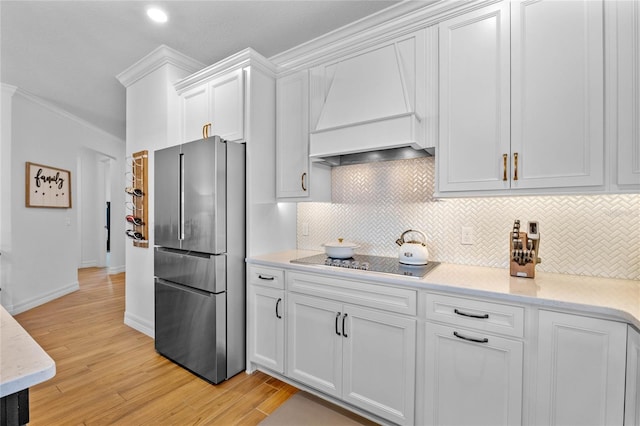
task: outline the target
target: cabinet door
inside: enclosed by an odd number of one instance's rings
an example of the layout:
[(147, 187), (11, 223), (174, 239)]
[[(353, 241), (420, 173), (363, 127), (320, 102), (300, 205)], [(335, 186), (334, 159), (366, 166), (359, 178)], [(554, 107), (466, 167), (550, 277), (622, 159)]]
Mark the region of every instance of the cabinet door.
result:
[(209, 87), (204, 83), (202, 86), (189, 90), (181, 95), (182, 111), (182, 142), (189, 142), (203, 138), (203, 126), (209, 122)]
[(279, 373), (284, 373), (284, 318), (285, 314), (284, 291), (270, 288), (252, 285), (249, 294), (249, 313), (250, 317), (249, 338), (250, 361), (254, 362)]
[(351, 306), (345, 306), (346, 318), (343, 313), (344, 327), (343, 331), (344, 345), (343, 354), (344, 382), (343, 400), (400, 425), (412, 425), (414, 421), (416, 320)]
[[(516, 0), (511, 3), (511, 80), (512, 100), (511, 104), (512, 124), (511, 142), (512, 158), (512, 188), (539, 188), (602, 185), (604, 177), (604, 113), (603, 109), (604, 63), (603, 2), (594, 0), (576, 1), (535, 1)], [(517, 181), (516, 176), (516, 154), (517, 158)]]
[(523, 351), (523, 343), (519, 341), (481, 334), (482, 333), (426, 322), (425, 352), (427, 361), (425, 366), (426, 400), (424, 406), (426, 424), (441, 425), (514, 425), (522, 423)]
[[(503, 156), (509, 153), (510, 110), (509, 29), (509, 5), (507, 1), (442, 22), (439, 26), (440, 76), (440, 136), (437, 156), (439, 191), (490, 190), (509, 188), (509, 183), (505, 176)], [(506, 170), (507, 179), (510, 173)]]
[(640, 334), (630, 326), (628, 326), (627, 364), (626, 389), (625, 416), (624, 422), (625, 426), (640, 426)]
[(623, 423), (625, 388), (625, 372), (627, 324), (547, 311), (539, 311), (538, 365), (535, 408), (533, 424), (560, 425), (610, 425)]
[(277, 197), (309, 197), (309, 158), (308, 150), (309, 128), (309, 80), (308, 71), (304, 70), (295, 74), (278, 79), (277, 83), (276, 102), (277, 109), (276, 114), (277, 123), (276, 127), (277, 165), (276, 173), (277, 185)]
[(218, 135), (223, 139), (230, 141), (235, 141), (242, 140), (244, 136), (244, 87), (243, 70), (240, 69), (227, 74), (209, 83), (210, 99), (210, 122), (213, 124), (209, 136)]
[(339, 398), (342, 396), (342, 343), (341, 320), (343, 312), (341, 304), (318, 298), (305, 296), (290, 292), (287, 297), (287, 375), (292, 378), (332, 396)]
[(618, 78), (618, 139), (617, 162), (617, 184), (622, 185), (640, 185), (640, 31), (640, 2), (634, 1), (621, 1), (616, 3), (617, 9), (618, 41), (618, 62), (617, 66)]

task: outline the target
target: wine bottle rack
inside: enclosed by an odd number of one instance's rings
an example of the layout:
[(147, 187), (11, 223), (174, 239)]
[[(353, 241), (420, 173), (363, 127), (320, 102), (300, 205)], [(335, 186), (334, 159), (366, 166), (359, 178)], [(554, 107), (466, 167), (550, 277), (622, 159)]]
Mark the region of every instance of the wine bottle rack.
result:
[[(127, 203), (127, 215), (131, 215), (137, 218), (141, 219), (141, 223), (132, 223), (127, 220), (127, 230), (132, 230), (141, 234), (142, 239), (131, 238), (128, 234), (128, 238), (132, 239), (134, 247), (148, 248), (148, 179), (147, 175), (148, 165), (148, 151), (144, 150), (132, 154), (131, 159), (131, 179), (130, 184), (126, 190), (131, 200)], [(140, 195), (135, 195), (131, 192), (136, 192)]]

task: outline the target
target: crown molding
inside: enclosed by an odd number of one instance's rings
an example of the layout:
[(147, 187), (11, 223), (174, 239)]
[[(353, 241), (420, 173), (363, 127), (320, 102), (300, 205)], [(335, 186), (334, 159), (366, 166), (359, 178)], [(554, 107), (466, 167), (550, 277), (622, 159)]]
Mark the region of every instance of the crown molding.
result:
[(175, 83), (174, 86), (178, 95), (191, 88), (215, 77), (235, 70), (249, 66), (255, 66), (259, 68), (267, 74), (275, 77), (277, 69), (269, 60), (251, 48), (246, 48), (218, 62), (200, 70), (189, 76)]
[(119, 74), (116, 77), (123, 86), (128, 87), (140, 79), (151, 73), (164, 65), (169, 64), (185, 71), (192, 73), (205, 67), (206, 65), (187, 56), (165, 45), (161, 45)]
[[(58, 106), (39, 97), (27, 91), (16, 87), (14, 93), (62, 117), (70, 120), (84, 127), (108, 137), (116, 140), (124, 145), (125, 141), (119, 137), (104, 130), (63, 109)], [(5, 90), (5, 85), (3, 84), (1, 89)]]
[(356, 21), (283, 52), (270, 57), (270, 61), (278, 67), (278, 77), (283, 75), (320, 64), (350, 54), (355, 53), (384, 41), (396, 38), (438, 23), (447, 18), (495, 3), (500, 0), (406, 0)]

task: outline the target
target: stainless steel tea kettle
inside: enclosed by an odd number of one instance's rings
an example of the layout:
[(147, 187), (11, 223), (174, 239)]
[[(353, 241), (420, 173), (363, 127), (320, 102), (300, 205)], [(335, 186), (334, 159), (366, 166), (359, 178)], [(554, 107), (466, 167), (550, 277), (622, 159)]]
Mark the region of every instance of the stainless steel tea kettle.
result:
[[(399, 239), (395, 242), (400, 246), (398, 258), (400, 263), (410, 265), (424, 265), (428, 263), (428, 250), (426, 246), (426, 236), (423, 232), (416, 230), (408, 230), (403, 232)], [(422, 237), (422, 241), (419, 241), (412, 239), (408, 241), (404, 238), (408, 234), (417, 234)]]

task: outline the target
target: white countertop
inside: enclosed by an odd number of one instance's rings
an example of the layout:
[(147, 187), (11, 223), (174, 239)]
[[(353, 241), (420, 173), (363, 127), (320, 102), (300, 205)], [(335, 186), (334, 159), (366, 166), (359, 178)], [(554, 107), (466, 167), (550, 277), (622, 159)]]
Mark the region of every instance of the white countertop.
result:
[(4, 397), (25, 389), (52, 378), (56, 372), (55, 362), (5, 309), (0, 305), (0, 397)]
[(321, 265), (313, 266), (289, 263), (292, 259), (308, 257), (322, 252), (305, 250), (293, 250), (248, 258), (247, 263), (311, 272), (320, 272), (329, 275), (358, 279), (364, 279), (377, 282), (479, 297), (489, 297), (508, 301), (532, 304), (541, 307), (552, 307), (607, 319), (629, 323), (640, 331), (640, 281), (547, 273), (536, 271), (536, 279), (512, 277), (507, 269), (449, 264), (441, 264), (421, 279), (364, 271), (351, 270)]

